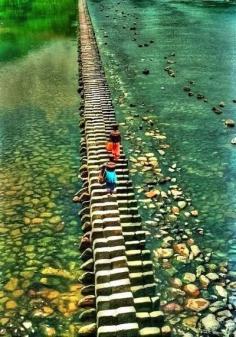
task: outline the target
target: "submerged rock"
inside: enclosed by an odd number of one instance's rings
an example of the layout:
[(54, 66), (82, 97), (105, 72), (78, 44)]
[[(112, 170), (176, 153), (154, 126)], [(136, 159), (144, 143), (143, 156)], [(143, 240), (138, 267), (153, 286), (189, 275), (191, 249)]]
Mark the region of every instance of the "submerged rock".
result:
[(145, 68), (142, 73), (145, 75), (147, 75), (151, 72), (149, 70)]
[(187, 205), (187, 202), (185, 201), (178, 201), (178, 206), (180, 209), (184, 209)]
[(15, 290), (16, 290), (16, 289), (18, 285), (18, 279), (13, 277), (13, 278), (10, 279), (4, 287), (5, 290), (11, 292)]
[(96, 297), (93, 295), (89, 295), (83, 298), (79, 301), (78, 306), (83, 308), (90, 307), (95, 307), (96, 301)]
[(188, 284), (186, 285), (185, 285), (183, 289), (187, 295), (188, 295), (195, 298), (199, 296), (200, 295), (200, 291), (196, 285), (192, 284)]
[(145, 193), (145, 194), (148, 198), (152, 198), (158, 196), (160, 196), (161, 192), (158, 190), (153, 190), (151, 191)]
[(200, 283), (203, 288), (207, 288), (210, 282), (210, 280), (204, 275), (200, 275), (199, 279)]
[(222, 112), (222, 110), (217, 107), (214, 106), (212, 109), (212, 111), (216, 113), (217, 114), (221, 114)]
[(11, 300), (9, 301), (7, 301), (5, 307), (7, 310), (15, 309), (17, 307), (17, 303), (15, 301)]
[(172, 257), (174, 253), (173, 249), (163, 248), (158, 248), (156, 251), (158, 257), (162, 259), (163, 258), (168, 258)]
[(187, 86), (184, 86), (183, 89), (185, 92), (190, 92), (191, 90), (191, 88)]
[(198, 246), (196, 245), (191, 245), (190, 248), (192, 252), (194, 257), (197, 257), (200, 253), (201, 255), (201, 252)]
[(87, 325), (80, 328), (78, 332), (78, 337), (95, 337), (96, 335), (97, 328), (96, 323), (92, 323), (92, 324)]
[(44, 275), (57, 276), (62, 277), (66, 279), (74, 279), (74, 275), (73, 275), (69, 272), (65, 270), (62, 269), (58, 269), (50, 267), (47, 267), (45, 268), (40, 272)]
[(182, 282), (179, 278), (175, 278), (171, 280), (171, 283), (173, 287), (177, 288), (181, 288), (183, 283)]
[(187, 244), (181, 243), (179, 244), (175, 244), (173, 247), (174, 251), (178, 254), (182, 256), (188, 257), (189, 255), (189, 250), (186, 245)]
[(211, 272), (207, 274), (206, 273), (206, 277), (212, 281), (220, 280), (219, 279), (219, 275), (215, 273)]
[(200, 312), (208, 308), (210, 304), (209, 301), (208, 301), (203, 298), (200, 298), (196, 299), (188, 299), (186, 306), (186, 309), (192, 310), (193, 311)]
[(52, 216), (54, 217), (50, 218), (49, 223), (52, 224), (57, 224), (61, 222), (61, 217), (59, 216)]
[(235, 125), (235, 121), (231, 119), (227, 119), (226, 121), (225, 119), (225, 125), (228, 127), (234, 127)]
[(184, 310), (183, 309), (179, 304), (178, 304), (174, 302), (172, 302), (167, 304), (163, 307), (163, 311), (167, 313), (178, 313)]
[(198, 211), (197, 210), (193, 210), (192, 209), (191, 214), (193, 217), (197, 217), (198, 215)]
[(202, 324), (204, 329), (208, 332), (213, 332), (219, 329), (220, 328), (220, 324), (219, 323), (216, 319), (215, 315), (211, 314), (208, 314), (208, 315), (204, 317), (201, 321)]
[(214, 289), (215, 290), (215, 294), (218, 296), (222, 297), (223, 298), (227, 298), (228, 294), (226, 289), (223, 287), (219, 285), (216, 285)]
[(231, 140), (231, 144), (236, 145), (236, 137), (235, 137)]
[(191, 283), (195, 282), (196, 278), (195, 274), (186, 272), (183, 277), (183, 281), (186, 283)]
[(79, 319), (82, 321), (94, 320), (95, 322), (96, 318), (96, 309), (89, 309), (84, 311), (80, 314)]
[(49, 337), (53, 337), (56, 336), (56, 332), (55, 328), (47, 326), (42, 326), (42, 330), (45, 336)]

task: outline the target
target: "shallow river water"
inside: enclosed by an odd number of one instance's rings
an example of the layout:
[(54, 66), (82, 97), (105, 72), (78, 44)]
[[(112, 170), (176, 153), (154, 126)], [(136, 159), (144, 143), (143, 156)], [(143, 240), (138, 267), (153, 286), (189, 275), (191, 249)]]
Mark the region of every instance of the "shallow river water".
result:
[[(228, 257), (232, 265), (231, 271), (235, 270), (236, 254), (236, 243), (235, 239), (236, 225), (235, 199), (236, 181), (235, 167), (236, 161), (236, 149), (230, 142), (235, 135), (235, 129), (225, 127), (224, 120), (228, 118), (234, 119), (236, 115), (236, 104), (232, 102), (236, 97), (235, 77), (236, 47), (235, 41), (236, 27), (236, 6), (210, 1), (197, 1), (193, 2), (183, 1), (113, 1), (109, 3), (101, 1), (89, 1), (89, 6), (108, 79), (111, 86), (120, 122), (129, 121), (123, 128), (124, 132), (128, 129), (134, 136), (126, 142), (126, 147), (138, 146), (136, 140), (139, 136), (144, 142), (144, 149), (158, 154), (155, 140), (145, 136), (145, 124), (142, 130), (138, 130), (144, 116), (154, 121), (154, 126), (165, 132), (170, 147), (161, 159), (164, 166), (175, 162), (180, 170), (176, 174), (181, 185), (199, 211), (201, 226), (207, 229), (206, 244), (215, 248), (215, 254), (220, 258)], [(211, 108), (222, 102), (226, 103), (222, 114), (216, 115)], [(164, 69), (168, 64), (175, 72), (175, 77), (170, 77)], [(194, 96), (190, 97), (183, 89), (184, 86), (190, 86)], [(199, 92), (207, 98), (207, 102), (195, 97)], [(148, 75), (143, 74), (144, 69), (150, 70)], [(134, 180), (139, 180), (137, 175)]]
[[(146, 229), (150, 232), (149, 245), (154, 251), (160, 247), (171, 247), (169, 243), (160, 241), (165, 236), (168, 241), (192, 236), (201, 249), (214, 263), (206, 267), (215, 270), (218, 263), (229, 262), (229, 273), (231, 281), (236, 280), (236, 193), (236, 148), (230, 141), (236, 135), (235, 128), (225, 127), (225, 119), (236, 119), (236, 89), (235, 85), (236, 69), (236, 7), (234, 2), (212, 1), (151, 1), (147, 0), (139, 1), (130, 0), (118, 1), (88, 0), (89, 7), (106, 73), (113, 97), (127, 153), (130, 153), (132, 178), (135, 184), (141, 213), (146, 223)], [(156, 216), (158, 203), (147, 200), (144, 192), (156, 186), (154, 174), (148, 174), (149, 168), (145, 167), (146, 154), (156, 157), (163, 172), (171, 177), (191, 200), (192, 210), (197, 209), (199, 216), (192, 221), (186, 211), (180, 219), (179, 224), (159, 227)], [(161, 291), (164, 301), (169, 301), (171, 296), (163, 295), (168, 286), (167, 280), (174, 275), (182, 278), (184, 272), (194, 270), (190, 265), (173, 262), (174, 268), (168, 261), (155, 261), (157, 280), (165, 287)], [(215, 295), (212, 287), (208, 294), (202, 290), (202, 295), (213, 301)], [(212, 108), (220, 105), (220, 113), (216, 115)], [(169, 321), (177, 322), (181, 318), (171, 317)], [(235, 292), (230, 299), (235, 303)], [(176, 336), (181, 336), (181, 331), (177, 329)], [(160, 270), (160, 263), (167, 271)], [(203, 230), (205, 234), (197, 235)]]
[[(80, 311), (77, 306), (80, 297), (78, 277), (81, 273), (78, 247), (80, 231), (77, 214), (78, 208), (73, 206), (71, 199), (77, 188), (79, 129), (77, 85), (76, 0), (14, 2), (10, 7), (8, 1), (0, 0), (0, 159), (1, 163), (0, 236), (0, 332), (4, 336), (51, 336), (72, 337), (77, 335)], [(235, 119), (236, 105), (233, 101), (236, 97), (235, 79), (236, 75), (236, 6), (214, 1), (181, 1), (89, 0), (89, 7), (107, 77), (112, 93), (127, 153), (131, 159), (131, 173), (135, 183), (141, 213), (150, 234), (148, 244), (155, 251), (159, 246), (162, 233), (148, 221), (156, 219), (155, 203), (146, 204), (144, 183), (148, 183), (154, 177), (132, 165), (132, 157), (135, 153), (140, 156), (150, 152), (157, 158), (162, 171), (176, 181), (199, 214), (192, 222), (184, 217), (180, 220), (193, 226), (193, 237), (205, 253), (213, 254), (213, 263), (230, 263), (230, 280), (235, 281), (236, 257), (236, 195), (236, 149), (230, 142), (235, 135), (235, 129), (224, 126), (224, 119)], [(192, 266), (176, 264), (165, 273), (160, 273), (159, 264), (155, 260), (157, 281), (168, 279), (173, 272), (191, 271)], [(222, 114), (215, 114), (211, 109), (223, 101)], [(204, 236), (195, 235), (196, 225), (204, 230)], [(169, 76), (164, 67), (172, 69), (176, 77)], [(190, 87), (193, 97), (183, 90), (184, 85)], [(206, 101), (196, 98), (197, 94), (203, 94)], [(202, 293), (214, 300), (214, 294), (206, 294), (203, 289)], [(173, 325), (181, 319), (172, 316)], [(163, 294), (163, 301), (168, 300), (169, 295)]]
[(73, 336), (79, 312), (77, 306), (80, 285), (78, 281), (80, 260), (78, 247), (80, 232), (77, 211), (71, 200), (78, 186), (77, 174), (79, 165), (78, 149), (79, 145), (77, 78), (76, 1), (72, 0), (49, 1), (24, 1), (10, 2), (0, 0), (0, 33), (1, 37), (0, 48), (0, 158), (1, 164), (0, 175), (1, 179), (0, 226), (0, 334), (6, 336)]

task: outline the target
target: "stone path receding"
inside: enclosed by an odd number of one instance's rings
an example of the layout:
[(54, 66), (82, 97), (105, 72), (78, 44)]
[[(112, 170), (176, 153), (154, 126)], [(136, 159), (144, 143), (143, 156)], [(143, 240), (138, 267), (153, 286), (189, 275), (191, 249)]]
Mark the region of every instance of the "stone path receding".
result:
[(88, 295), (93, 287), (90, 283), (94, 278), (95, 282), (96, 310), (97, 314), (97, 336), (104, 337), (170, 336), (171, 332), (169, 326), (164, 326), (164, 315), (159, 309), (159, 299), (156, 295), (156, 286), (154, 282), (152, 263), (150, 256), (150, 251), (145, 248), (145, 232), (143, 231), (135, 197), (129, 175), (128, 164), (121, 146), (121, 156), (116, 167), (118, 178), (116, 193), (112, 196), (108, 196), (105, 187), (98, 182), (98, 174), (100, 166), (109, 160), (105, 147), (112, 125), (116, 123), (115, 113), (112, 104), (109, 91), (104, 74), (93, 30), (85, 0), (79, 0), (80, 39), (80, 85), (79, 90), (82, 100), (82, 105), (80, 110), (81, 116), (82, 139), (81, 146), (82, 159), (81, 176), (84, 182), (83, 191), (91, 194), (82, 200), (81, 220), (85, 234), (80, 247), (84, 263), (82, 267), (86, 272), (82, 278), (87, 286), (83, 288), (83, 293)]

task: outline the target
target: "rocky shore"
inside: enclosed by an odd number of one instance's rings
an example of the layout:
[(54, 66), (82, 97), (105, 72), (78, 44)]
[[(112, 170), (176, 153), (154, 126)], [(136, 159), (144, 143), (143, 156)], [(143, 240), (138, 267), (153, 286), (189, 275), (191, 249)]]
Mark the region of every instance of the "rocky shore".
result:
[(130, 158), (131, 170), (136, 180), (138, 175), (142, 176), (143, 185), (136, 186), (140, 209), (148, 217), (151, 213), (151, 218), (143, 222), (148, 234), (151, 247), (155, 247), (153, 251), (153, 259), (156, 271), (156, 281), (158, 285), (162, 309), (165, 313), (168, 321), (173, 327), (173, 336), (192, 336), (233, 336), (236, 326), (234, 320), (235, 307), (229, 300), (229, 292), (236, 288), (236, 283), (230, 280), (228, 276), (228, 262), (214, 263), (214, 253), (210, 248), (201, 247), (201, 237), (205, 234), (199, 219), (199, 211), (193, 206), (191, 198), (187, 197), (177, 182), (178, 170), (176, 163), (170, 165), (164, 174), (161, 168), (162, 155), (164, 155), (163, 146), (167, 148), (164, 135), (150, 130), (150, 133), (162, 140), (160, 148), (161, 153), (158, 158), (152, 153), (145, 153), (139, 150), (133, 151)]

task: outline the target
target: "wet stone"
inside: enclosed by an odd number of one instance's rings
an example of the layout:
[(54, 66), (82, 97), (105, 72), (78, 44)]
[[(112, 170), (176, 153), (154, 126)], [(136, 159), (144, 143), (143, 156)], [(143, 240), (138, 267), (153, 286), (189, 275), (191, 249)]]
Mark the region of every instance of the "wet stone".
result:
[(216, 285), (214, 288), (215, 293), (216, 295), (221, 297), (223, 298), (227, 298), (228, 294), (226, 289), (223, 287), (219, 285)]
[(209, 302), (203, 298), (199, 298), (197, 299), (188, 299), (187, 303), (186, 304), (186, 308), (193, 311), (200, 312), (208, 308), (210, 303)]
[(87, 325), (80, 328), (78, 332), (78, 337), (96, 337), (96, 335), (97, 327), (95, 323), (93, 323), (88, 325)]
[(201, 321), (202, 324), (204, 329), (208, 332), (213, 332), (219, 329), (220, 327), (220, 325), (215, 316), (216, 315), (210, 314), (208, 314), (208, 315), (204, 317)]
[(90, 310), (86, 310), (81, 313), (79, 317), (80, 320), (84, 322), (85, 321), (94, 320), (95, 322), (96, 318), (96, 309), (88, 309)]
[(11, 278), (8, 282), (4, 287), (4, 289), (11, 292), (15, 290), (16, 290), (16, 289), (18, 285), (18, 279), (16, 278)]

